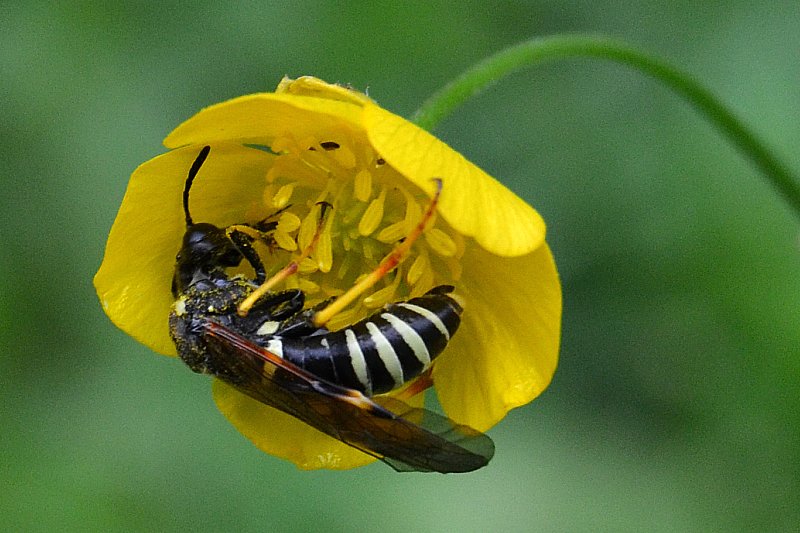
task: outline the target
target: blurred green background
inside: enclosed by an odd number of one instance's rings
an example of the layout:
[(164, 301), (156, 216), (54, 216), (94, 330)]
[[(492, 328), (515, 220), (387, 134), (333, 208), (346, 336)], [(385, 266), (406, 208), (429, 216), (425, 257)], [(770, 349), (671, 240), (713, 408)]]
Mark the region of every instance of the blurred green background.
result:
[(470, 475), (401, 475), (380, 464), (349, 472), (306, 472), (257, 451), (215, 411), (207, 380), (188, 371), (178, 361), (155, 355), (116, 329), (102, 313), (91, 283), (131, 171), (140, 163), (164, 151), (159, 142), (172, 128), (204, 106), (238, 95), (273, 88), (283, 75), (311, 74), (364, 89), (387, 108), (408, 117), (428, 95), (473, 63), (527, 37), (571, 30), (610, 33), (670, 59), (703, 80), (794, 169), (800, 169), (800, 9), (796, 1), (492, 2), (304, 2), (68, 3), (4, 2), (0, 5), (1, 124), (0, 369), (0, 528), (51, 530), (167, 530), (362, 531), (697, 531), (796, 530), (800, 521), (800, 250), (797, 218), (745, 160), (687, 105), (663, 87), (622, 66), (591, 60), (571, 60), (514, 75), (462, 107), (435, 132), (529, 201), (544, 215), (564, 286), (563, 347), (559, 369), (549, 391), (490, 430), (498, 451), (490, 466)]

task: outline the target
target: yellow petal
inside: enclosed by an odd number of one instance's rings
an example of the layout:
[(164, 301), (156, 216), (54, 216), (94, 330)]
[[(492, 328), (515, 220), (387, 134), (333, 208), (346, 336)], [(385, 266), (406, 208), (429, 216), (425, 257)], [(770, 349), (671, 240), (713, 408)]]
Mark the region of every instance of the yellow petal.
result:
[(364, 94), (355, 90), (339, 85), (326, 82), (318, 78), (311, 76), (303, 76), (294, 80), (285, 76), (279, 84), (275, 92), (315, 97), (341, 101), (352, 103), (360, 106), (373, 101)]
[(351, 103), (327, 99), (283, 94), (259, 93), (236, 98), (205, 108), (172, 131), (163, 142), (166, 147), (173, 148), (190, 144), (206, 144), (218, 141), (232, 141), (270, 146), (273, 139), (289, 132), (295, 139), (312, 138), (325, 140), (326, 132), (341, 131), (342, 124), (351, 124), (355, 130), (360, 130), (361, 107)]
[(438, 396), (447, 415), (461, 423), (465, 423), (481, 431), (485, 431), (502, 419), (510, 409), (528, 403), (547, 387), (556, 369), (560, 336), (561, 288), (551, 253), (546, 244), (530, 254), (515, 258), (499, 258), (472, 244), (468, 246), (463, 261), (464, 273), (456, 292), (464, 296), (465, 306), (461, 328), (434, 365), (433, 378)]
[[(182, 204), (182, 194), (188, 170), (200, 151), (199, 145), (166, 153), (143, 164), (132, 175), (123, 201), (108, 238), (104, 259), (94, 279), (97, 294), (108, 316), (121, 329), (152, 349), (162, 354), (175, 355), (175, 348), (168, 333), (168, 317), (173, 300), (171, 285), (176, 255), (180, 247), (185, 226)], [(242, 222), (253, 201), (259, 202), (264, 184), (264, 175), (275, 157), (262, 151), (229, 144), (215, 144), (191, 191), (190, 210), (195, 221), (226, 225)]]
[(404, 176), (431, 195), (434, 189), (433, 178), (442, 178), (443, 186), (438, 212), (460, 233), (473, 237), (482, 247), (496, 255), (510, 257), (526, 254), (538, 248), (544, 241), (545, 225), (540, 215), (529, 205), (504, 186), (443, 142), (410, 122), (375, 105), (366, 105), (364, 109), (364, 126), (371, 144), (384, 159)]
[(349, 469), (372, 463), (375, 458), (328, 436), (289, 415), (260, 403), (241, 393), (219, 380), (214, 380), (212, 391), (217, 406), (224, 416), (246, 437), (262, 451), (289, 460), (302, 469)]

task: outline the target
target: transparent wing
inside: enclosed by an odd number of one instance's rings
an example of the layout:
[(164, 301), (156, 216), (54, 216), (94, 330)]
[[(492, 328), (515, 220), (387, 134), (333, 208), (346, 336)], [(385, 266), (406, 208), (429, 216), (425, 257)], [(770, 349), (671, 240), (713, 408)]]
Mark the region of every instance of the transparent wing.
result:
[(448, 418), (426, 410), (413, 408), (400, 401), (390, 398), (370, 399), (358, 391), (341, 387), (320, 379), (275, 355), (228, 328), (209, 321), (205, 326), (205, 340), (215, 363), (215, 375), (255, 400), (285, 412), (337, 439), (377, 458), (399, 471), (469, 472), (485, 466), (493, 456), (495, 446), (489, 437), (467, 426), (457, 424)]

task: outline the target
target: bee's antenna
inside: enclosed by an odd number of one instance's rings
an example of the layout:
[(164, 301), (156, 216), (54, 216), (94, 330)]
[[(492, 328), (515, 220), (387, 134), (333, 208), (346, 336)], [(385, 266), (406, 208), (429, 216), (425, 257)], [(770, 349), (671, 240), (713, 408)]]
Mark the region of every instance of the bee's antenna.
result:
[(197, 174), (204, 163), (210, 151), (210, 146), (204, 146), (190, 168), (185, 185), (183, 193), (183, 205), (187, 227), (194, 225), (189, 210), (189, 192), (193, 182)]

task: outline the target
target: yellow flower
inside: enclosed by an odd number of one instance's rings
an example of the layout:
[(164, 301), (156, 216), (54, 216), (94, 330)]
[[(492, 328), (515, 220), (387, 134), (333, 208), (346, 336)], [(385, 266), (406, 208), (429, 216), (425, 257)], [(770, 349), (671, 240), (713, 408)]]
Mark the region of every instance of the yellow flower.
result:
[[(435, 222), (413, 246), (410, 256), (374, 290), (328, 323), (332, 329), (355, 322), (388, 302), (416, 296), (439, 284), (453, 284), (465, 306), (461, 329), (433, 366), (432, 380), (441, 405), (450, 418), (485, 432), (511, 409), (531, 401), (547, 387), (555, 370), (560, 335), (561, 291), (555, 265), (545, 239), (545, 225), (537, 212), (505, 187), (432, 135), (375, 104), (366, 95), (307, 76), (296, 80), (284, 79), (275, 92), (247, 95), (206, 108), (174, 130), (163, 143), (172, 150), (145, 163), (134, 172), (108, 240), (104, 259), (94, 281), (103, 309), (117, 326), (158, 353), (176, 355), (167, 324), (173, 299), (170, 284), (185, 225), (181, 202), (185, 177), (201, 146), (210, 145), (212, 150), (191, 191), (191, 212), (195, 221), (223, 226), (260, 220), (279, 211), (273, 245), (260, 251), (274, 273), (310, 241), (319, 218), (315, 203), (324, 200), (334, 205), (313, 254), (287, 283), (306, 292), (311, 304), (341, 293), (371, 269), (415, 226), (435, 188), (432, 178), (441, 178), (443, 186)], [(222, 413), (263, 451), (294, 461), (301, 468), (352, 468), (374, 459), (242, 394), (215, 379), (213, 395)]]

